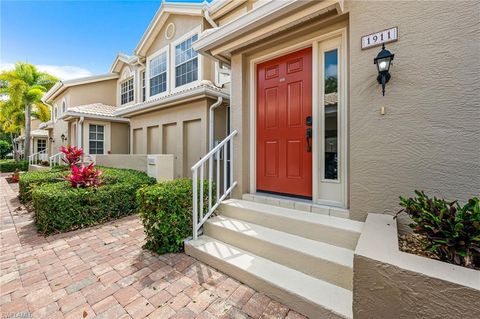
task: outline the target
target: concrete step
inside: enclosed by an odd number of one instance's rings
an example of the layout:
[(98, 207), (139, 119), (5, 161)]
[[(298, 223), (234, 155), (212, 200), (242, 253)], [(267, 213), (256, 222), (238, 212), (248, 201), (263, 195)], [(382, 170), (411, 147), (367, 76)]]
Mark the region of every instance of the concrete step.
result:
[(217, 216), (208, 220), (204, 225), (204, 234), (244, 250), (317, 278), (352, 291), (353, 271), (353, 251), (348, 249), (294, 235), (262, 226), (224, 216)]
[(292, 309), (312, 318), (320, 318), (324, 319), (335, 318), (352, 318), (352, 292), (348, 290), (290, 268), (205, 235), (198, 239), (186, 242), (185, 247), (186, 253), (210, 265), (284, 304)]
[(354, 250), (362, 229), (363, 223), (343, 218), (305, 212), (293, 209), (268, 205), (249, 201), (235, 199), (231, 199), (223, 202), (219, 207), (220, 214), (225, 216), (259, 225), (291, 234), (345, 248)]

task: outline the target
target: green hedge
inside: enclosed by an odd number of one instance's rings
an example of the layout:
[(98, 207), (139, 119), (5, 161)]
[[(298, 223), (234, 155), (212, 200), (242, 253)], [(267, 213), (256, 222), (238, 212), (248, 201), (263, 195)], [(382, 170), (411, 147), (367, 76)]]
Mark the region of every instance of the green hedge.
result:
[(102, 172), (105, 185), (95, 188), (73, 188), (59, 177), (69, 171), (51, 170), (50, 175), (44, 172), (43, 181), (40, 177), (36, 179), (31, 176), (28, 192), (30, 192), (35, 214), (35, 223), (39, 232), (49, 234), (68, 231), (93, 225), (137, 212), (136, 191), (143, 186), (156, 183), (154, 178), (149, 177), (144, 173), (133, 170), (117, 169), (102, 167), (98, 167)]
[(4, 161), (0, 162), (0, 172), (4, 173), (7, 172), (14, 172), (17, 168), (21, 171), (27, 171), (28, 169), (28, 161), (19, 161), (17, 162), (13, 160), (6, 160), (8, 161)]
[[(178, 179), (176, 180), (163, 182), (155, 185), (142, 188), (137, 192), (137, 199), (141, 218), (146, 236), (146, 240), (145, 248), (149, 249), (160, 254), (171, 252), (183, 251), (183, 243), (186, 238), (192, 235), (192, 179)], [(204, 203), (206, 203), (208, 194), (208, 182), (204, 181)], [(213, 194), (215, 194), (215, 188), (213, 185)], [(205, 209), (208, 204), (204, 205)]]
[(63, 181), (65, 176), (68, 174), (68, 171), (64, 171), (63, 169), (51, 169), (53, 170), (30, 171), (20, 175), (19, 186), (19, 198), (21, 203), (26, 203), (32, 200), (32, 192), (34, 188), (45, 183), (54, 183)]

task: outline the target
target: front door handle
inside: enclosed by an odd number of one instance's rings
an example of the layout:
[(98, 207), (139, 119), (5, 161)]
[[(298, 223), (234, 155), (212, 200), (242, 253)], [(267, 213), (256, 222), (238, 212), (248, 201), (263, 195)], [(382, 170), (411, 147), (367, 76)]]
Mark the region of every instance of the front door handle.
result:
[(311, 146), (312, 132), (312, 128), (307, 128), (306, 133), (307, 148), (307, 152), (311, 152), (312, 147)]

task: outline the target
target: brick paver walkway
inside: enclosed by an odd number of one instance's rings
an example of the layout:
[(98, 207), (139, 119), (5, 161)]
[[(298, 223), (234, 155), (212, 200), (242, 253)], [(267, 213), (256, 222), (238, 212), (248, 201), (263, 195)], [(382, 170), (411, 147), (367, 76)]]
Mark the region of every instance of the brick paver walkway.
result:
[(142, 226), (136, 216), (130, 216), (104, 225), (53, 236), (45, 237), (37, 235), (32, 219), (32, 215), (23, 209), (16, 198), (18, 185), (10, 186), (2, 175), (0, 179), (1, 205), (1, 257), (0, 292), (1, 318), (116, 318), (304, 318), (295, 312), (212, 268), (184, 254), (170, 254), (159, 256), (143, 249), (144, 237)]

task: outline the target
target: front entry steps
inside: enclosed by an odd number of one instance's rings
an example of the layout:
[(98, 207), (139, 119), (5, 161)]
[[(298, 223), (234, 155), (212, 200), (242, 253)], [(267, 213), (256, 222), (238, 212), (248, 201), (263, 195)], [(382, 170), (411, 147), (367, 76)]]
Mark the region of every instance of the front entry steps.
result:
[(185, 245), (186, 253), (210, 265), (279, 301), (291, 308), (311, 318), (352, 318), (352, 303), (353, 253), (362, 228), (363, 223), (341, 218), (304, 212), (298, 210), (241, 200), (232, 199), (223, 202), (219, 208), (219, 216), (210, 218), (204, 225), (204, 234), (197, 240), (188, 241)]

